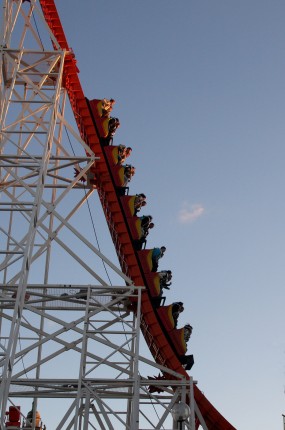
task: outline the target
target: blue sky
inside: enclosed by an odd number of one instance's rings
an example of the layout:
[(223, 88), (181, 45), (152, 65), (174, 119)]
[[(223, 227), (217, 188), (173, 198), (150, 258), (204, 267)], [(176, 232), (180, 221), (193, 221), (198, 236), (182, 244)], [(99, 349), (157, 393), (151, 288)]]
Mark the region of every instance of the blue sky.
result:
[(116, 98), (114, 115), (120, 118), (121, 126), (115, 138), (115, 143), (134, 147), (131, 161), (138, 169), (131, 185), (131, 192), (145, 192), (149, 198), (145, 213), (153, 215), (155, 226), (148, 240), (149, 247), (164, 245), (168, 248), (160, 267), (173, 270), (173, 285), (167, 297), (169, 303), (179, 299), (185, 303), (185, 310), (180, 319), (180, 324), (190, 321), (194, 328), (189, 348), (196, 358), (192, 376), (199, 381), (199, 387), (228, 420), (240, 430), (257, 429), (281, 429), (284, 406), (285, 362), (284, 318), (285, 244), (284, 222), (285, 216), (284, 188), (285, 84), (285, 3), (280, 0), (214, 0), (143, 1), (125, 0), (93, 1), (57, 0), (56, 4), (69, 42), (77, 58), (82, 86), (88, 98)]

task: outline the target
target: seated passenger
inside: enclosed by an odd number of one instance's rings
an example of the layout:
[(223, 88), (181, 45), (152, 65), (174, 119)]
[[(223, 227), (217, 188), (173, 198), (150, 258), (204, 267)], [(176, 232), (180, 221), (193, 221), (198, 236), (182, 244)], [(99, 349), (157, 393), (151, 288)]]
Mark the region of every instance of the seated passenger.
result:
[[(172, 314), (174, 322), (174, 328), (177, 328), (178, 318), (181, 312), (182, 313), (184, 311), (184, 307), (182, 302), (174, 302), (172, 305)], [(185, 330), (185, 327), (184, 328)], [(185, 331), (184, 332), (185, 334)]]
[(142, 230), (143, 230), (149, 226), (149, 225), (152, 221), (152, 217), (151, 215), (147, 215), (147, 216), (144, 215), (138, 218), (141, 220), (141, 226)]
[(110, 140), (109, 144), (112, 144), (113, 142), (113, 137), (117, 129), (118, 128), (120, 127), (120, 123), (118, 118), (115, 118), (111, 117), (108, 124), (108, 132), (109, 130), (108, 136)]
[(172, 283), (173, 282), (170, 282), (172, 278), (172, 271), (169, 270), (159, 271), (158, 273), (160, 280), (160, 288), (162, 289), (164, 288), (169, 290), (171, 288), (169, 288)]
[(184, 338), (185, 342), (188, 342), (191, 336), (193, 329), (193, 328), (190, 324), (186, 324), (184, 327)]
[(167, 298), (163, 296), (163, 289), (169, 289), (167, 290), (171, 289), (169, 288), (172, 283), (173, 282), (169, 282), (172, 278), (172, 272), (170, 270), (166, 270), (158, 272), (159, 280), (160, 280), (159, 287), (160, 289), (159, 294), (156, 301), (156, 306), (160, 306), (162, 302), (164, 304), (166, 299)]
[(150, 223), (148, 227), (144, 232), (144, 233), (139, 240), (136, 241), (136, 250), (140, 250), (146, 247), (147, 239), (146, 239), (149, 233), (150, 232), (148, 231), (154, 227), (154, 223)]
[(34, 400), (32, 404), (32, 409), (27, 414), (24, 426), (23, 428), (26, 429), (32, 429), (32, 422), (33, 420), (34, 414), (35, 416), (35, 427), (33, 427), (34, 428), (38, 429), (36, 430), (41, 430), (43, 429), (43, 425), (40, 414), (39, 412), (34, 410)]
[(119, 145), (118, 148), (118, 159), (117, 164), (122, 165), (131, 154), (132, 153), (132, 149), (131, 147), (127, 147), (123, 145)]
[(142, 194), (136, 194), (134, 204), (134, 215), (136, 216), (139, 211), (140, 211), (142, 207), (146, 205), (146, 198), (145, 194), (141, 193)]
[(118, 188), (118, 194), (121, 195), (125, 195), (128, 190), (128, 184), (131, 180), (133, 176), (135, 173), (135, 167), (134, 167), (130, 165), (126, 165), (121, 167), (125, 168), (124, 169), (124, 180), (122, 186)]
[(115, 102), (115, 100), (113, 99), (108, 100), (104, 98), (101, 102), (101, 108), (102, 110), (101, 117), (108, 117), (113, 108), (113, 106)]
[(122, 167), (124, 167), (124, 179), (126, 183), (130, 182), (130, 181), (132, 177), (135, 173), (135, 167), (131, 165), (128, 164)]
[(154, 227), (154, 223), (150, 222), (147, 226), (144, 227), (142, 235), (140, 239), (139, 238), (140, 244), (140, 249), (145, 248), (147, 240), (146, 239), (149, 233), (149, 230), (153, 228)]
[(162, 258), (166, 250), (166, 248), (167, 247), (163, 246), (160, 248), (154, 248), (152, 254), (152, 272), (156, 272), (158, 268), (158, 263), (160, 258), (161, 259)]
[(141, 250), (146, 244), (146, 238), (150, 232), (148, 231), (154, 227), (154, 223), (152, 223), (152, 216), (148, 215), (150, 216), (143, 216), (139, 218), (141, 221), (141, 230), (139, 239), (138, 239), (134, 241), (134, 245), (136, 250)]
[(135, 173), (135, 167), (134, 167), (130, 165), (125, 165), (124, 168), (124, 180), (123, 187), (127, 187), (128, 184), (131, 180)]
[(102, 145), (112, 145), (113, 143), (113, 137), (117, 129), (120, 125), (119, 119), (118, 118), (110, 117), (109, 121), (108, 122), (108, 135), (105, 137), (100, 138)]

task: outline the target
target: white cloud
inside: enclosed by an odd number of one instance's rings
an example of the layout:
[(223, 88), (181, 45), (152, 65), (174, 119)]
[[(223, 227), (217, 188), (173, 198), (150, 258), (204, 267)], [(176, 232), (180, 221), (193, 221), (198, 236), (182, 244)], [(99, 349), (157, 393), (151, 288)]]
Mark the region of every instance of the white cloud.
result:
[(205, 211), (205, 208), (200, 204), (194, 204), (190, 205), (188, 202), (184, 202), (180, 211), (179, 212), (178, 217), (179, 221), (183, 224), (191, 223), (195, 221), (202, 216)]

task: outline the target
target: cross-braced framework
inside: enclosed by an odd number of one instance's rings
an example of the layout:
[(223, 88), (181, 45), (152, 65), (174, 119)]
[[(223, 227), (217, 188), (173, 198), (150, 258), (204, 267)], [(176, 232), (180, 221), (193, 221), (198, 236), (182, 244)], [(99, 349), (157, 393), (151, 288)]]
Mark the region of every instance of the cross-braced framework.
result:
[[(11, 405), (20, 411), (21, 428), (41, 429), (37, 409), (41, 410), (46, 425), (58, 429), (127, 429), (172, 428), (171, 409), (179, 400), (193, 399), (193, 382), (139, 355), (140, 304), (142, 287), (134, 287), (131, 280), (95, 246), (85, 225), (86, 212), (90, 215), (89, 201), (96, 198), (96, 187), (89, 176), (89, 169), (96, 167), (96, 156), (84, 142), (69, 117), (68, 98), (62, 84), (65, 58), (73, 53), (60, 50), (44, 19), (38, 3), (34, 0), (28, 2), (4, 0), (1, 32), (0, 179), (1, 198), (0, 257), (0, 364), (1, 370), (0, 401), (0, 429), (10, 428), (4, 415)], [(169, 380), (157, 378), (149, 379), (149, 375), (157, 376), (160, 372), (169, 374)], [(191, 422), (180, 423), (183, 428), (195, 428), (193, 414)], [(196, 405), (196, 412), (202, 425), (203, 420)], [(27, 415), (33, 401), (32, 413)]]

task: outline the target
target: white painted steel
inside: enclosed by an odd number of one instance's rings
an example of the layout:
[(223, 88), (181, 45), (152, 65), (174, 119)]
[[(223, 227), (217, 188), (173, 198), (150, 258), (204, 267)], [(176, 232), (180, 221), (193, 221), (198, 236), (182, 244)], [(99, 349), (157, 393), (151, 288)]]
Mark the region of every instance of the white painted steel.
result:
[[(60, 50), (57, 42), (49, 30), (37, 1), (3, 0), (2, 4), (3, 16), (1, 28), (0, 137), (0, 366), (1, 373), (0, 396), (0, 429), (5, 430), (5, 413), (11, 404), (20, 405), (24, 420), (34, 400), (33, 425), (35, 429), (36, 410), (40, 409), (48, 429), (49, 419), (55, 429), (133, 429), (170, 428), (169, 419), (172, 405), (190, 392), (189, 383), (172, 370), (155, 364), (152, 359), (140, 355), (140, 312), (142, 287), (134, 287), (132, 281), (119, 269), (114, 257), (108, 258), (95, 245), (83, 223), (78, 222), (88, 203), (96, 197), (96, 188), (90, 179), (90, 167), (96, 165), (97, 158), (79, 134), (72, 118), (67, 96), (62, 84), (64, 59), (72, 53)], [(162, 371), (174, 376), (176, 380), (149, 380), (148, 376), (158, 375)], [(57, 256), (70, 262), (70, 272), (62, 273)], [(71, 282), (74, 265), (83, 282)], [(149, 385), (164, 389), (162, 393), (149, 393)], [(47, 416), (49, 410), (56, 410), (55, 416)], [(55, 400), (62, 405), (58, 410)]]

